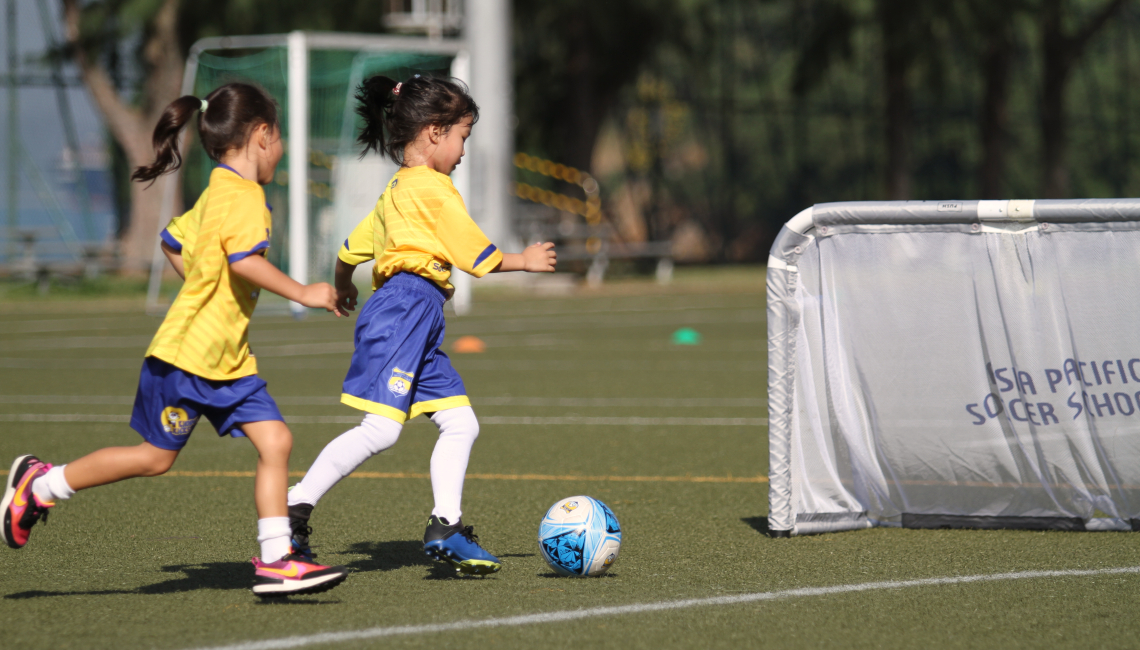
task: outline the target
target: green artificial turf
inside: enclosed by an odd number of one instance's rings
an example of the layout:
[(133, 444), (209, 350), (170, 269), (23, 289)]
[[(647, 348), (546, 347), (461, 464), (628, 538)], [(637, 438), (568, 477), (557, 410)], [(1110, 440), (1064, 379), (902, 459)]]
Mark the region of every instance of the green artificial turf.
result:
[[(432, 503), (427, 471), (436, 429), (422, 418), (408, 424), (398, 445), (370, 461), (321, 500), (312, 521), (319, 560), (351, 567), (350, 579), (327, 594), (263, 602), (249, 592), (256, 541), (251, 477), (201, 477), (205, 471), (252, 472), (255, 452), (244, 439), (220, 439), (202, 422), (169, 477), (133, 480), (84, 492), (55, 508), (24, 550), (0, 549), (0, 607), (6, 637), (24, 648), (193, 648), (316, 633), (438, 623), (823, 586), (1021, 571), (1140, 566), (1140, 547), (1132, 534), (878, 529), (791, 539), (765, 537), (767, 429), (760, 425), (513, 424), (520, 418), (559, 417), (765, 419), (766, 352), (762, 271), (681, 274), (671, 289), (631, 280), (600, 291), (546, 299), (499, 289), (478, 297), (474, 315), (449, 319), (449, 342), (464, 334), (485, 340), (486, 353), (452, 356), (485, 423), (472, 455), (463, 513), (487, 548), (505, 561), (503, 571), (490, 578), (459, 578), (422, 555), (420, 539)], [(404, 635), (320, 647), (632, 647), (1134, 647), (1140, 626), (1131, 608), (1140, 598), (1140, 575), (1125, 574), (915, 587), (586, 618), (575, 621)], [(0, 306), (0, 464), (26, 452), (60, 463), (103, 446), (138, 442), (126, 424), (13, 420), (64, 414), (128, 417), (142, 354), (157, 324), (136, 302), (10, 302)], [(350, 351), (352, 322), (315, 314), (303, 322), (276, 316), (256, 317), (250, 334), (262, 372), (286, 414), (310, 419), (294, 426), (293, 471), (304, 471), (326, 443), (352, 424), (311, 422), (313, 418), (356, 418), (359, 413), (336, 403)], [(608, 576), (584, 580), (556, 578), (540, 557), (535, 537), (542, 514), (559, 498), (586, 493), (609, 503), (623, 524), (623, 552)], [(700, 332), (700, 345), (673, 345), (671, 336), (683, 326)]]

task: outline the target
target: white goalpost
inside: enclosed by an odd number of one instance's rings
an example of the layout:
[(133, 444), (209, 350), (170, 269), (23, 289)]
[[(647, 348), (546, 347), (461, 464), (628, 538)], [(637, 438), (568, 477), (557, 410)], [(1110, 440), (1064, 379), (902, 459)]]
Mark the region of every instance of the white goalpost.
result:
[(1131, 294), (1140, 282), (1140, 199), (1078, 200), (830, 203), (808, 208), (786, 224), (772, 246), (768, 269), (769, 531), (784, 536), (880, 526), (1140, 531), (1140, 348), (1135, 331), (1140, 319), (1140, 302)]

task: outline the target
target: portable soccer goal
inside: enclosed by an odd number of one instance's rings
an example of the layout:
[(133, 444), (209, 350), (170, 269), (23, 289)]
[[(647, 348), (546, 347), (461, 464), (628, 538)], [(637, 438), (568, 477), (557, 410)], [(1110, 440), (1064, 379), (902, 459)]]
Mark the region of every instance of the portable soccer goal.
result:
[(783, 536), (883, 526), (1137, 531), (1140, 527), (1140, 303), (1140, 200), (1080, 200), (830, 203), (806, 209), (786, 224), (772, 248), (767, 272), (770, 436), (769, 532)]
[[(266, 89), (279, 101), (285, 152), (274, 181), (264, 189), (275, 214), (269, 258), (301, 284), (331, 279), (338, 248), (356, 224), (370, 213), (389, 178), (398, 170), (393, 162), (373, 153), (361, 159), (355, 140), (360, 124), (352, 95), (363, 79), (376, 73), (402, 80), (416, 73), (469, 79), (470, 59), (462, 41), (402, 36), (304, 32), (276, 35), (220, 37), (199, 40), (191, 49), (184, 74), (182, 93), (203, 97), (215, 88), (230, 81), (250, 81)], [(189, 146), (193, 133), (189, 133), (183, 170), (166, 178), (161, 228), (183, 207), (175, 205), (180, 192), (190, 203), (205, 189), (214, 164), (198, 146)], [(148, 313), (165, 311), (161, 282), (166, 263), (156, 241), (147, 302)], [(470, 302), (470, 282), (465, 273), (455, 273), (455, 308), (461, 312)], [(451, 176), (460, 193), (467, 196), (470, 184), (467, 167), (459, 166)], [(293, 312), (303, 313), (303, 308), (294, 303)]]

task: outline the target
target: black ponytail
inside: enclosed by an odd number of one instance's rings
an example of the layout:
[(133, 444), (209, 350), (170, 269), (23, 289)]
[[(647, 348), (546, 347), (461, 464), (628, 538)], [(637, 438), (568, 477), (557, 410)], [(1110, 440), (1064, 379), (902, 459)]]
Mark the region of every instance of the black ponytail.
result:
[[(361, 157), (372, 151), (385, 155), (402, 167), (405, 147), (414, 141), (423, 128), (434, 125), (450, 128), (470, 115), (474, 124), (478, 119), (479, 109), (463, 82), (453, 79), (428, 78), (419, 75), (399, 84), (387, 76), (377, 75), (364, 81), (357, 89), (355, 97), (359, 104), (356, 111), (364, 123), (357, 141), (363, 148)], [(394, 93), (399, 85), (399, 94)]]
[(156, 153), (154, 162), (148, 166), (139, 166), (132, 175), (130, 179), (141, 182), (152, 182), (159, 176), (169, 171), (178, 169), (183, 164), (179, 144), (179, 135), (188, 122), (198, 113), (201, 107), (201, 100), (191, 95), (180, 97), (167, 106), (160, 117), (153, 133), (152, 143)]
[(168, 105), (156, 125), (152, 140), (156, 152), (154, 163), (136, 168), (131, 177), (135, 181), (152, 182), (161, 175), (178, 169), (182, 164), (182, 156), (179, 148), (180, 132), (197, 113), (199, 139), (211, 159), (218, 161), (228, 152), (245, 146), (251, 132), (262, 123), (274, 130), (280, 129), (276, 100), (263, 89), (247, 83), (228, 83), (214, 90), (203, 100), (193, 96), (183, 96)]
[(363, 119), (363, 126), (357, 140), (364, 147), (361, 153), (362, 157), (370, 151), (374, 151), (379, 154), (391, 156), (385, 140), (385, 125), (397, 96), (392, 94), (398, 84), (395, 80), (383, 75), (375, 75), (366, 80), (358, 87), (355, 97), (359, 104), (355, 112)]

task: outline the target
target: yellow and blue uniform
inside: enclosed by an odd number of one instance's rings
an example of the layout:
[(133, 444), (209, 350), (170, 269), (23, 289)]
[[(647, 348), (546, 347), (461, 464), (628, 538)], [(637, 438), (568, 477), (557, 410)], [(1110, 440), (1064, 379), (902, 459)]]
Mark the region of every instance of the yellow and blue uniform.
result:
[(248, 343), (248, 324), (258, 298), (259, 287), (230, 271), (230, 264), (268, 249), (271, 230), (271, 215), (261, 186), (222, 164), (211, 173), (209, 185), (190, 211), (174, 219), (161, 234), (164, 243), (182, 254), (185, 281), (147, 351), (130, 426), (159, 448), (176, 450), (184, 446), (200, 416), (205, 415), (221, 434), (241, 435), (238, 426), (247, 422), (283, 419), (264, 382), (257, 375), (257, 365)]
[(355, 228), (340, 250), (339, 259), (352, 266), (375, 259), (372, 284), (375, 292), (362, 309), (355, 329), (355, 351), (343, 386), (342, 403), (401, 422), (423, 413), (470, 405), (461, 379), (440, 347), (444, 338), (445, 323), (442, 306), (455, 290), (450, 282), (453, 267), (480, 278), (502, 263), (502, 255), (467, 214), (462, 198), (447, 176), (425, 166), (400, 169), (386, 187), (372, 212)]

